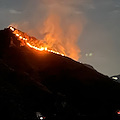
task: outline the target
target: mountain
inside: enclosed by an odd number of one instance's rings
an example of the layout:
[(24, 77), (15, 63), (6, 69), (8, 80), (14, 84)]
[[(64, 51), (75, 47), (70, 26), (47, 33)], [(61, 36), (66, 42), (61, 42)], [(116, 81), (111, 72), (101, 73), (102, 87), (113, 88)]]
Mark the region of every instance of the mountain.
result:
[(101, 119), (120, 119), (116, 111), (120, 109), (120, 99), (119, 94), (120, 88), (120, 84), (114, 81), (108, 77), (98, 72), (92, 67), (89, 65), (80, 63), (75, 61), (70, 58), (52, 53), (45, 51), (38, 51), (25, 45), (26, 46), (20, 46), (20, 42), (17, 38), (11, 31), (8, 27), (5, 29), (0, 31), (0, 88), (1, 92), (0, 97), (0, 104), (1, 118), (6, 119), (6, 118), (19, 120), (28, 119), (41, 119), (35, 116), (44, 116), (46, 120), (61, 120), (59, 119), (65, 120), (70, 119), (70, 120), (74, 119), (78, 120)]

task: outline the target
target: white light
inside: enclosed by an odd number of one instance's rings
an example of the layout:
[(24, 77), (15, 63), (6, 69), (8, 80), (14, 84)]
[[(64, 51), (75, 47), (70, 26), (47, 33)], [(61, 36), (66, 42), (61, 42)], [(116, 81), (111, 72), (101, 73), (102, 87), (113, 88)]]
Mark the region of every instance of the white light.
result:
[(89, 57), (93, 56), (93, 53), (86, 53), (85, 56), (88, 57), (89, 55)]
[(40, 120), (43, 120), (45, 118), (41, 117), (40, 116)]
[(94, 54), (90, 53), (89, 52), (89, 56), (92, 56)]
[(45, 47), (45, 51), (47, 51), (47, 47)]
[(23, 40), (26, 40), (24, 37)]
[(112, 79), (117, 80), (119, 79), (116, 77), (112, 77)]
[(19, 36), (19, 34), (16, 34), (16, 36)]
[(19, 38), (22, 39), (24, 37), (20, 36)]
[(14, 28), (12, 27), (9, 28), (13, 31), (14, 31)]

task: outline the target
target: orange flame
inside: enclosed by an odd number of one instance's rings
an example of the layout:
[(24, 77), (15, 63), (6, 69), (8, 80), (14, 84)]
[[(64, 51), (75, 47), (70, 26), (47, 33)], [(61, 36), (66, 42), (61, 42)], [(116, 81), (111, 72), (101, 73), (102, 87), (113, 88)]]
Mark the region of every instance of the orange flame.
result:
[[(49, 49), (45, 46), (45, 47), (42, 46), (38, 47), (34, 45), (32, 45), (32, 41), (34, 44), (35, 41), (31, 40), (33, 41), (28, 40), (30, 39), (25, 38), (26, 35), (22, 35), (24, 34), (20, 31), (16, 29), (11, 26), (9, 28), (13, 33), (13, 34), (17, 35), (15, 36), (19, 38), (17, 39), (20, 40), (22, 44), (23, 47), (25, 44), (29, 46), (29, 47), (39, 51), (46, 51), (57, 54), (64, 56), (66, 55), (64, 54), (59, 52)], [(38, 42), (37, 40), (36, 43), (37, 42)], [(27, 37), (28, 37), (29, 36), (27, 36)]]
[[(81, 21), (73, 20), (66, 19), (64, 18), (65, 16), (60, 14), (59, 16), (56, 12), (50, 10), (50, 12), (48, 14), (47, 19), (46, 17), (42, 24), (43, 25), (35, 24), (38, 26), (35, 26), (35, 30), (33, 30), (34, 28), (31, 30), (26, 30), (30, 33), (37, 36), (38, 34), (38, 37), (44, 45), (42, 46), (46, 46), (46, 47), (58, 52), (64, 54), (69, 57), (75, 60), (78, 60), (80, 57), (80, 49), (77, 42), (80, 35), (82, 33), (83, 25)], [(39, 46), (41, 43), (39, 41), (35, 42), (34, 40), (34, 44), (30, 39), (31, 43), (30, 41), (29, 43), (35, 46)]]

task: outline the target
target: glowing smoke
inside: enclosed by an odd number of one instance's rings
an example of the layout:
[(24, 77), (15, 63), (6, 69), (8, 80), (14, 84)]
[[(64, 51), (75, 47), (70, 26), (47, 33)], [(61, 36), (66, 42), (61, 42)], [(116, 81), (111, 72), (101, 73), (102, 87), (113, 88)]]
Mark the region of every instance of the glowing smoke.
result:
[[(82, 14), (78, 14), (78, 10), (77, 12), (70, 4), (71, 4), (78, 0), (63, 1), (65, 0), (58, 1), (60, 0), (43, 0), (42, 2), (42, 6), (39, 2), (39, 4), (35, 10), (33, 9), (32, 17), (31, 18), (30, 22), (17, 23), (18, 27), (19, 28), (24, 30), (30, 35), (32, 35), (43, 41), (46, 45), (48, 47), (61, 53), (63, 53), (72, 58), (76, 60), (78, 60), (80, 56), (80, 49), (78, 46), (78, 40), (81, 33), (83, 29), (84, 21), (85, 20)], [(35, 16), (40, 16), (38, 11), (42, 11), (40, 10), (44, 8), (46, 12), (44, 14), (44, 20), (42, 21), (37, 18), (40, 18)], [(32, 30), (30, 27), (28, 26), (32, 26)], [(33, 25), (31, 24), (32, 22), (33, 24)], [(35, 15), (36, 13), (37, 15)], [(14, 27), (14, 24), (13, 25)], [(27, 29), (24, 29), (25, 28)]]

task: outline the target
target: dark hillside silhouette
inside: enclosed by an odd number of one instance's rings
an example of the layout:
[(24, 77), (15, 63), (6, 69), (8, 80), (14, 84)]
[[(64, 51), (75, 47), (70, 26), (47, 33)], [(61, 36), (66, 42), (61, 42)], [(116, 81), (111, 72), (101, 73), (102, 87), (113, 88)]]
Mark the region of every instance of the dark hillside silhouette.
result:
[(88, 65), (80, 63), (75, 61), (70, 58), (55, 54), (44, 51), (40, 52), (26, 46), (19, 46), (20, 43), (17, 39), (8, 28), (0, 31), (0, 87), (1, 91), (0, 98), (0, 106), (1, 116), (6, 119), (6, 118), (19, 120), (20, 119), (37, 119), (36, 112), (42, 113), (46, 118), (46, 120), (64, 120), (73, 119), (77, 120), (98, 119), (112, 119), (114, 120), (118, 118), (116, 111), (120, 109), (120, 98), (119, 94), (120, 88), (120, 84), (114, 81), (108, 77), (98, 72), (94, 69)]

